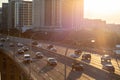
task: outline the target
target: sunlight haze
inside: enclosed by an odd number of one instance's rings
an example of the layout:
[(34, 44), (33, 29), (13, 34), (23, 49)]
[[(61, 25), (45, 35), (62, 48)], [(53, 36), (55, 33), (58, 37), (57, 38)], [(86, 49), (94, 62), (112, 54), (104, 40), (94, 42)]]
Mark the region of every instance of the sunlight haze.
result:
[(119, 16), (120, 12), (120, 0), (85, 0), (84, 3), (84, 16), (85, 18), (96, 19), (96, 18), (99, 19), (106, 20), (107, 23), (114, 23), (118, 24), (119, 23), (120, 25), (120, 14)]
[[(104, 20), (108, 23), (111, 23), (120, 24), (120, 0), (84, 0), (84, 18), (95, 19), (100, 19)], [(8, 2), (8, 0), (0, 0), (0, 7), (1, 7), (3, 2)]]

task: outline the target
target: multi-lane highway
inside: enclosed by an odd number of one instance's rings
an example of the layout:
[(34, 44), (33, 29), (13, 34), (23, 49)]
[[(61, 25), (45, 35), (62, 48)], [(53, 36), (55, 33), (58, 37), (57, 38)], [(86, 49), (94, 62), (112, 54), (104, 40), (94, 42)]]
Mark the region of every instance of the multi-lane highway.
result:
[[(91, 53), (92, 56), (91, 61), (88, 63), (87, 61), (88, 64), (98, 68), (101, 69), (102, 67), (101, 60), (101, 56), (102, 55), (98, 54)], [(115, 61), (117, 60), (114, 58), (113, 57), (111, 61), (115, 68), (115, 73), (119, 75), (120, 75), (120, 65), (119, 67), (120, 63), (120, 60)], [(62, 46), (55, 45), (57, 46), (55, 46), (57, 50), (58, 55), (59, 54), (65, 55), (65, 53), (66, 47)], [(73, 53), (74, 53), (75, 49), (69, 48), (67, 55), (67, 57), (70, 57), (70, 54)], [(46, 48), (48, 44), (49, 43), (42, 43), (43, 46), (41, 47)], [(77, 60), (81, 61), (81, 56), (78, 58), (74, 58)], [(81, 55), (85, 53), (90, 53), (90, 52), (83, 51)]]
[[(112, 74), (102, 69), (102, 66), (100, 62), (100, 55), (96, 54), (92, 54), (91, 53), (92, 57), (90, 62), (81, 61), (81, 60), (81, 57), (75, 59), (80, 61), (82, 63), (84, 67), (84, 71), (71, 71), (71, 65), (74, 60), (76, 60), (70, 57), (69, 58), (69, 54), (74, 52), (74, 49), (68, 48), (68, 51), (66, 56), (63, 55), (65, 55), (66, 47), (61, 46), (57, 45), (54, 47), (57, 49), (57, 53), (52, 52), (48, 50), (46, 50), (48, 43), (40, 43), (42, 44), (42, 48), (32, 47), (32, 49), (28, 51), (24, 52), (27, 53), (29, 53), (32, 57), (32, 63), (28, 64), (24, 64), (23, 61), (24, 59), (23, 54), (19, 55), (18, 53), (17, 55), (17, 49), (19, 49), (20, 48), (16, 46), (12, 47), (9, 46), (9, 42), (5, 42), (4, 45), (5, 48), (12, 52), (12, 55), (15, 55), (15, 59), (18, 60), (19, 64), (20, 62), (25, 69), (26, 67), (26, 69), (35, 80), (120, 80), (120, 69), (119, 69), (117, 64), (115, 60), (116, 59), (112, 59), (112, 63), (115, 67), (115, 74)], [(47, 61), (46, 61), (48, 57), (52, 57), (56, 58), (58, 62), (57, 66), (54, 67), (50, 66), (47, 65)], [(17, 39), (17, 42), (21, 42), (28, 46), (30, 49), (30, 41), (25, 39), (23, 41), (23, 39), (21, 40), (17, 38), (12, 38), (12, 40), (16, 41)], [(35, 52), (39, 52), (38, 51), (42, 52), (44, 54), (44, 58), (40, 59), (36, 59), (35, 56)], [(83, 51), (82, 54), (86, 53), (87, 52)], [(16, 42), (13, 43), (16, 44)]]

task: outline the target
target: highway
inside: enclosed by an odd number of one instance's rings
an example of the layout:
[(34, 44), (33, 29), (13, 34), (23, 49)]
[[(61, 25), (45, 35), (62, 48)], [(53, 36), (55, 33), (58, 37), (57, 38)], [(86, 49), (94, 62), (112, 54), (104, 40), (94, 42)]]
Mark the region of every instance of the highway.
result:
[[(102, 55), (91, 53), (92, 57), (90, 62), (87, 62), (88, 64), (98, 68), (101, 69), (102, 67), (101, 61), (101, 57)], [(120, 75), (120, 65), (119, 67), (120, 63), (120, 60), (116, 61), (117, 60), (113, 58), (112, 61), (111, 61), (115, 68), (115, 73), (119, 75)], [(65, 52), (66, 48), (61, 46), (57, 46), (56, 44), (55, 48), (57, 49), (57, 53), (60, 54), (65, 55)], [(72, 52), (73, 54), (75, 49), (69, 48), (67, 55), (69, 57), (70, 57), (70, 53), (71, 54)], [(46, 48), (48, 44), (44, 43), (42, 44), (43, 46), (41, 47)], [(75, 59), (81, 61), (82, 56), (81, 58), (81, 56), (78, 58)], [(85, 53), (89, 53), (90, 52), (83, 51), (81, 55)]]
[[(9, 42), (6, 42), (4, 43), (5, 47), (6, 48), (12, 52), (12, 55), (15, 55), (16, 59), (21, 63), (23, 67), (25, 67), (28, 72), (32, 72), (30, 74), (33, 78), (34, 76), (34, 80), (120, 80), (120, 69), (119, 69), (117, 64), (115, 60), (113, 58), (112, 63), (113, 64), (114, 64), (116, 68), (115, 74), (111, 74), (108, 72), (101, 69), (102, 67), (101, 63), (100, 62), (100, 55), (96, 54), (92, 54), (92, 60), (90, 62), (81, 61), (81, 60), (81, 57), (76, 59), (77, 61), (78, 59), (84, 66), (84, 71), (71, 71), (71, 65), (72, 63), (75, 59), (74, 59), (69, 57), (69, 54), (74, 52), (74, 49), (69, 48), (68, 51), (67, 56), (68, 57), (64, 56), (66, 49), (66, 47), (59, 46), (57, 45), (55, 46), (57, 50), (57, 53), (56, 53), (46, 50), (46, 46), (49, 44), (43, 43), (42, 44), (42, 48), (32, 47), (32, 51), (28, 50), (30, 51), (24, 52), (27, 53), (31, 54), (33, 61), (31, 64), (24, 64), (23, 61), (23, 55), (19, 55), (16, 53), (18, 48), (20, 47), (14, 46), (16, 47), (11, 47), (7, 44), (9, 44)], [(48, 66), (46, 61), (48, 57), (55, 57), (58, 61), (58, 65), (54, 67)], [(35, 56), (35, 52), (36, 52), (39, 51), (41, 52), (46, 56), (42, 59), (36, 59)], [(17, 38), (12, 40), (18, 40), (18, 41), (23, 43), (29, 47), (30, 49), (29, 42), (26, 44), (26, 41), (24, 40), (20, 40), (18, 39)], [(83, 50), (82, 54), (86, 53)]]

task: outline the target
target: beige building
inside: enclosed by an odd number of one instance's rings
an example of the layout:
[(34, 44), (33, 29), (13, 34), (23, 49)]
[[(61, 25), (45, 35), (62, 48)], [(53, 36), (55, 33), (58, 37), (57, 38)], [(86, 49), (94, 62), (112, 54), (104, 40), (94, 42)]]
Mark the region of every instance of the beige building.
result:
[(33, 3), (33, 27), (41, 29), (39, 28), (59, 28), (57, 27), (65, 28), (80, 27), (80, 25), (83, 19), (83, 14), (84, 10), (83, 12), (84, 1), (82, 0), (34, 0)]

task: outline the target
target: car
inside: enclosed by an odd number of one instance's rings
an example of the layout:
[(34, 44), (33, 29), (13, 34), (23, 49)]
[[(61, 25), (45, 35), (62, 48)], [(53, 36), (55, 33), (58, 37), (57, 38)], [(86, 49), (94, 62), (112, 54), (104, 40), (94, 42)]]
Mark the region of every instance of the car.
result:
[(78, 71), (83, 71), (83, 66), (80, 62), (76, 61), (72, 63), (72, 72), (73, 70)]
[(38, 43), (40, 44), (36, 45), (36, 47), (41, 48), (42, 48), (42, 44)]
[(103, 69), (109, 71), (110, 73), (114, 73), (115, 71), (115, 69), (113, 65), (111, 64), (104, 64), (102, 68)]
[(0, 43), (0, 47), (3, 47), (4, 46), (3, 43)]
[(82, 56), (82, 60), (91, 60), (91, 54), (89, 53), (84, 53)]
[(81, 54), (82, 52), (82, 50), (78, 49), (77, 48), (74, 52), (74, 54)]
[(5, 42), (5, 38), (1, 38), (0, 41)]
[(49, 49), (52, 50), (50, 51), (57, 52), (57, 49), (53, 47), (54, 48)]
[(24, 54), (24, 50), (22, 49), (18, 49), (17, 53), (20, 54)]
[(50, 44), (47, 46), (47, 50), (48, 48), (49, 50), (54, 47), (52, 44)]
[(32, 41), (32, 45), (38, 45), (38, 42), (36, 41)]
[(101, 57), (101, 62), (111, 62), (111, 56), (106, 54), (102, 56)]
[(24, 51), (28, 51), (29, 49), (27, 46), (23, 46), (22, 48)]
[(19, 47), (23, 47), (23, 44), (18, 42), (17, 45)]
[(32, 57), (31, 59), (30, 54), (26, 53), (25, 55), (24, 53), (24, 63), (28, 63), (32, 62)]
[(36, 58), (43, 58), (44, 55), (40, 52), (36, 52), (35, 54)]
[(57, 64), (57, 60), (55, 58), (49, 57), (47, 60), (47, 65), (56, 66)]
[(10, 48), (11, 47), (14, 47), (14, 43), (9, 43)]
[(74, 54), (70, 54), (70, 57), (75, 58), (79, 58), (81, 56), (78, 54), (72, 53)]
[(75, 53), (70, 54), (70, 57), (75, 58), (79, 58), (82, 52), (82, 51), (78, 49), (73, 52)]
[(7, 36), (6, 41), (10, 41), (10, 38), (8, 37)]

